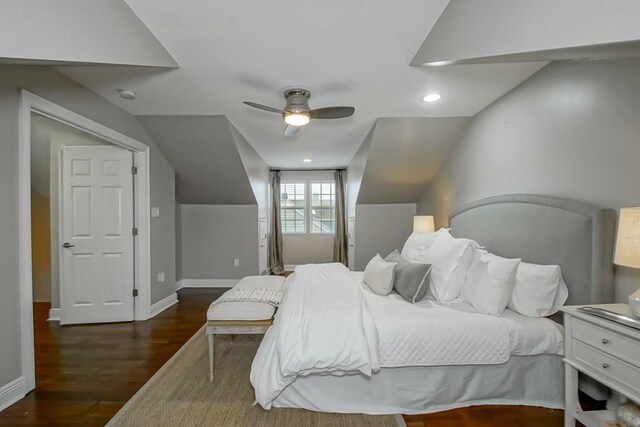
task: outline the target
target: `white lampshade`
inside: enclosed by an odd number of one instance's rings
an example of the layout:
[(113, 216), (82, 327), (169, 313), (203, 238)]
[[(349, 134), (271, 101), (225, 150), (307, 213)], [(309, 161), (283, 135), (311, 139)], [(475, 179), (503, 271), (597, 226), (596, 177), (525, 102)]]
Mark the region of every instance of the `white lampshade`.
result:
[(640, 208), (635, 207), (631, 208), (622, 208), (620, 211), (614, 261), (617, 265), (636, 268), (640, 268)]
[(413, 225), (413, 231), (423, 233), (430, 233), (435, 231), (434, 216), (426, 215), (422, 215), (420, 216), (414, 216)]

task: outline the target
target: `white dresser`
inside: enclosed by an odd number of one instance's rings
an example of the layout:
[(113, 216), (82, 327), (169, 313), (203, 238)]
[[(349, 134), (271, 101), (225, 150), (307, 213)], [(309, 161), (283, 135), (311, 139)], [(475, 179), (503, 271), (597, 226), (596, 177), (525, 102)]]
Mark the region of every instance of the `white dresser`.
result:
[[(579, 311), (577, 306), (563, 307), (565, 331), (565, 427), (574, 427), (576, 419), (588, 427), (600, 427), (603, 421), (610, 421), (616, 417), (611, 411), (582, 411), (578, 402), (578, 371), (590, 377), (636, 402), (640, 402), (640, 330)], [(615, 304), (591, 305), (591, 306), (611, 309), (621, 305)]]

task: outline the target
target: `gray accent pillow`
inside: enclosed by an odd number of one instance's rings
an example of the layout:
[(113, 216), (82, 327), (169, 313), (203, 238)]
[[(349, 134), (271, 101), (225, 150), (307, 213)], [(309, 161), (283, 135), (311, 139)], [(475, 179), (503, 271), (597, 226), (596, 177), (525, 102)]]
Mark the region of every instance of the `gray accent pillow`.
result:
[(431, 270), (431, 264), (414, 263), (407, 261), (396, 249), (385, 258), (385, 261), (396, 263), (393, 288), (406, 300), (413, 303), (417, 302), (424, 298), (430, 283), (429, 277)]

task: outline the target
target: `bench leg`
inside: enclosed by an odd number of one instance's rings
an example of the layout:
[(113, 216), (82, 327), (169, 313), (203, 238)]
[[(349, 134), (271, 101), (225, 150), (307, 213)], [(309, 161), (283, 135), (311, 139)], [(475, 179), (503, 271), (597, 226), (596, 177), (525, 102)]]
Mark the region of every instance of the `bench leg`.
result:
[(208, 337), (209, 368), (209, 378), (210, 382), (213, 382), (214, 362), (214, 334), (208, 334), (207, 339)]

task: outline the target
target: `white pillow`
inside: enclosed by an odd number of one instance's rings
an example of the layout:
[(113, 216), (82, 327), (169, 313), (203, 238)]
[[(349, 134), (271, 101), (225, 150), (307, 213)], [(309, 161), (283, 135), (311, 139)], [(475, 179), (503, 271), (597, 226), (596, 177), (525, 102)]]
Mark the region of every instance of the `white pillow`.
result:
[(367, 265), (364, 272), (363, 281), (375, 294), (382, 295), (384, 296), (390, 294), (393, 288), (394, 278), (394, 270), (397, 263), (391, 262), (386, 262), (378, 253)]
[(463, 289), (463, 299), (484, 313), (491, 315), (498, 316), (504, 311), (510, 299), (516, 280), (516, 275), (521, 259), (509, 259), (497, 257), (491, 257), (490, 254), (484, 254), (480, 258), (470, 269), (466, 278)]
[(427, 251), (435, 241), (441, 230), (431, 233), (422, 233), (416, 232), (412, 233), (406, 241), (401, 252), (401, 256), (410, 262), (417, 263), (424, 263), (423, 259)]
[(558, 265), (541, 265), (522, 262), (519, 267), (516, 278), (516, 282), (508, 307), (516, 311), (521, 314), (532, 317), (542, 317), (551, 315), (557, 312), (564, 304), (568, 297), (568, 289), (562, 277), (561, 270)]
[(456, 239), (451, 236), (448, 232), (439, 233), (437, 238), (425, 254), (423, 263), (432, 264), (431, 279), (431, 284), (430, 289), (435, 299), (439, 302), (446, 304), (452, 303), (458, 300), (468, 271), (474, 259), (474, 249), (468, 240)]

